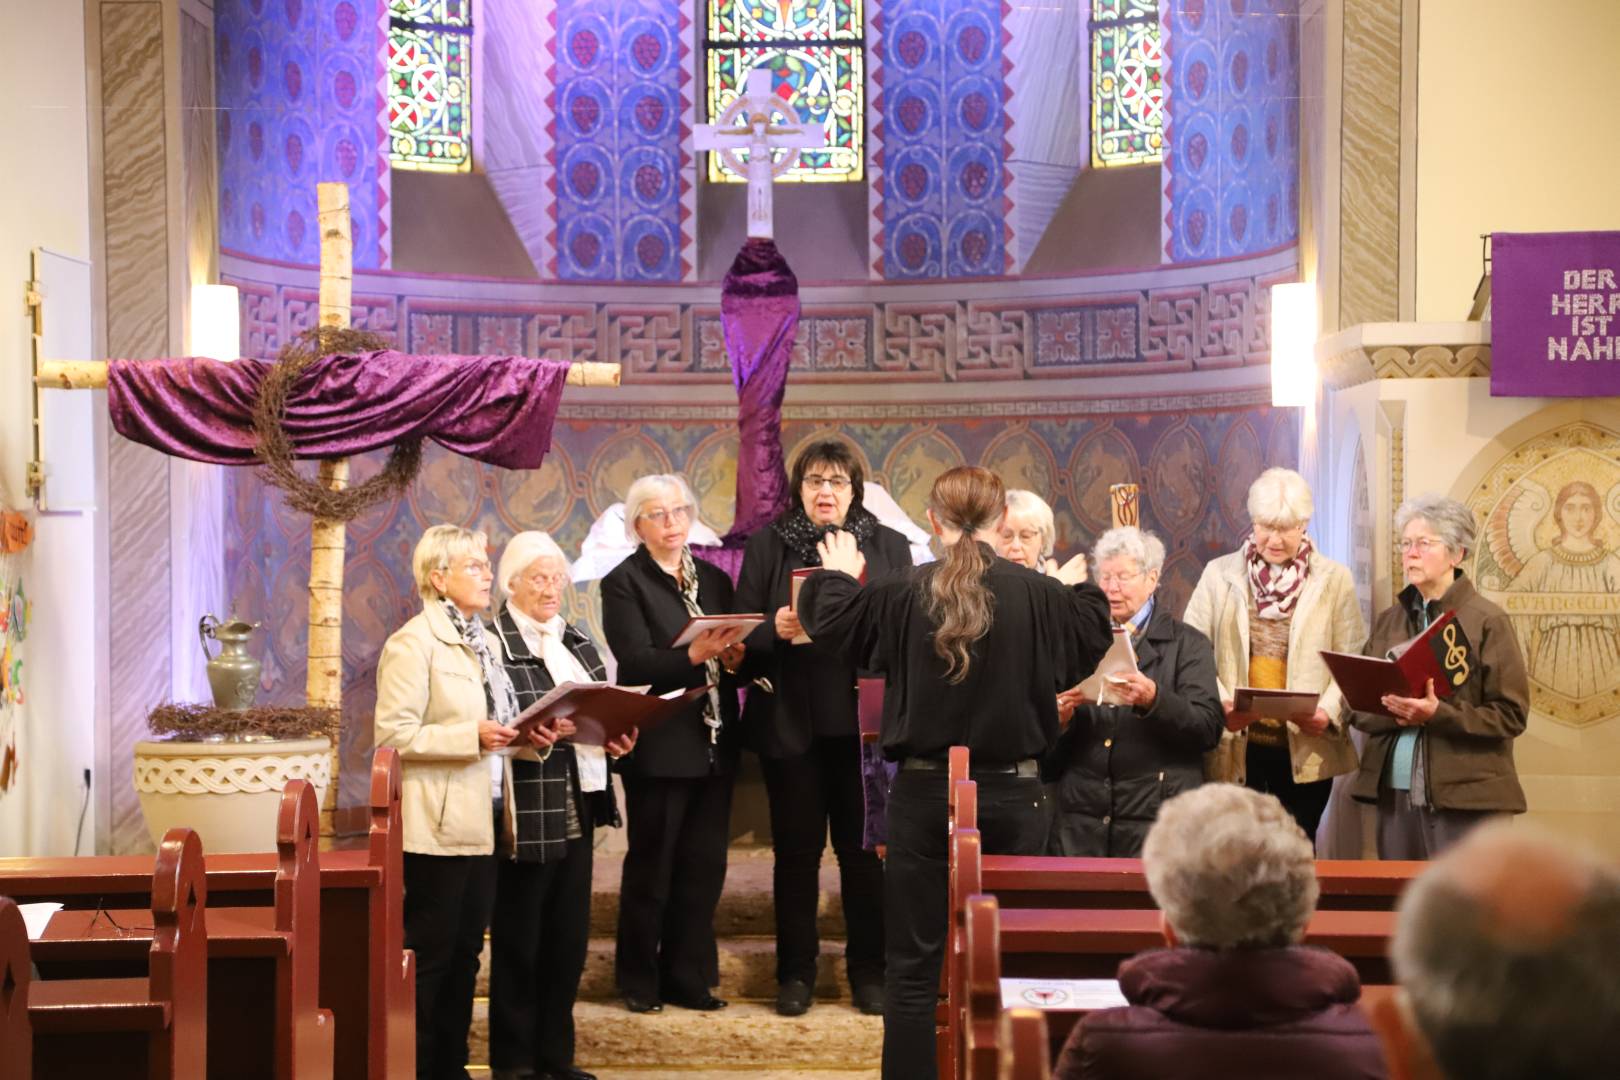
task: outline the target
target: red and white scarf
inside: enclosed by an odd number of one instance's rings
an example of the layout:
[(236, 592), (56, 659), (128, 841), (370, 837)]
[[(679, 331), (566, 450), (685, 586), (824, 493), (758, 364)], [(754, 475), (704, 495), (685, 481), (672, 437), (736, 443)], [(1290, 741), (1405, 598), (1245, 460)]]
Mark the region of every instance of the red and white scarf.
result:
[(1277, 621), (1290, 618), (1308, 574), (1309, 560), (1313, 547), (1308, 536), (1302, 538), (1300, 547), (1295, 557), (1282, 565), (1274, 565), (1266, 561), (1256, 548), (1251, 535), (1245, 541), (1242, 549), (1249, 583), (1259, 618)]

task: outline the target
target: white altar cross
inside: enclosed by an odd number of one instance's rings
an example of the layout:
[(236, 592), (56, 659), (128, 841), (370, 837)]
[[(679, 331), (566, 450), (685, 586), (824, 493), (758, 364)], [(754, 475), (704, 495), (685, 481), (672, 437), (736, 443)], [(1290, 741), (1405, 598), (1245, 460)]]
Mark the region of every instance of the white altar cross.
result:
[[(714, 123), (694, 125), (695, 148), (720, 153), (733, 168), (746, 177), (748, 186), (748, 238), (773, 238), (773, 210), (772, 187), (775, 177), (794, 167), (800, 149), (825, 147), (826, 130), (804, 123), (771, 88), (773, 77), (767, 68), (754, 68), (748, 75), (745, 93), (734, 100)], [(774, 156), (777, 150), (788, 150), (779, 162)], [(746, 163), (737, 156), (739, 150), (748, 152)]]

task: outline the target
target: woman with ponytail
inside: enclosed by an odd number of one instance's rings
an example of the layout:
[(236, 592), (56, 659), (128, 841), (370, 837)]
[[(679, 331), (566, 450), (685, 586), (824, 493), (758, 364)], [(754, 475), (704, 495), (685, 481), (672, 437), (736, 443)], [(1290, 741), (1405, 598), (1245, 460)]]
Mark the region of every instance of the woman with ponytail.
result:
[(886, 943), (883, 1075), (888, 1080), (935, 1075), (934, 1010), (947, 926), (947, 756), (952, 745), (970, 748), (983, 850), (994, 854), (1043, 854), (1048, 818), (1038, 762), (1058, 740), (1057, 694), (1091, 673), (1112, 642), (1107, 602), (1096, 586), (1084, 582), (1083, 555), (1049, 577), (997, 557), (992, 546), (1006, 510), (1001, 479), (984, 468), (960, 467), (942, 473), (931, 489), (927, 518), (946, 551), (943, 560), (925, 567), (900, 569), (859, 585), (864, 563), (854, 536), (835, 531), (820, 543), (822, 573), (811, 575), (801, 590), (799, 614), (810, 637), (886, 679), (881, 741), (885, 757), (899, 766), (888, 800), (884, 906)]

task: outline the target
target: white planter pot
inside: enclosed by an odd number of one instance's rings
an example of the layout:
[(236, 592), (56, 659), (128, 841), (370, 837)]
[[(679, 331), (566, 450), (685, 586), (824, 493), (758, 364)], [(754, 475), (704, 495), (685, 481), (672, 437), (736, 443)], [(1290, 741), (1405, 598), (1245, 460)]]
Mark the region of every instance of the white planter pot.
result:
[(153, 843), (157, 844), (171, 827), (191, 827), (199, 833), (205, 853), (275, 850), (280, 794), (289, 779), (303, 779), (314, 785), (318, 805), (323, 805), (331, 777), (331, 743), (325, 737), (259, 742), (138, 741), (134, 750), (134, 784)]

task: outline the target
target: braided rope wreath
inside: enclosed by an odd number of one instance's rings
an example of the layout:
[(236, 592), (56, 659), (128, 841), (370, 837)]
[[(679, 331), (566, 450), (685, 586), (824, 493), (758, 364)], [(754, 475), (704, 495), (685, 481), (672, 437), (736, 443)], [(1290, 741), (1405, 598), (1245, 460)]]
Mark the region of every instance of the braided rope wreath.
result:
[(414, 480), (422, 464), (421, 439), (394, 444), (380, 473), (352, 488), (333, 490), (297, 472), (290, 440), (283, 425), (289, 393), (302, 373), (321, 356), (375, 351), (388, 347), (387, 339), (367, 331), (322, 326), (304, 331), (283, 348), (263, 380), (253, 411), (253, 424), (258, 441), (256, 452), (263, 464), (261, 475), (267, 483), (283, 491), (287, 506), (320, 519), (349, 522), (376, 504), (404, 494)]

